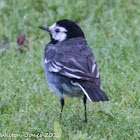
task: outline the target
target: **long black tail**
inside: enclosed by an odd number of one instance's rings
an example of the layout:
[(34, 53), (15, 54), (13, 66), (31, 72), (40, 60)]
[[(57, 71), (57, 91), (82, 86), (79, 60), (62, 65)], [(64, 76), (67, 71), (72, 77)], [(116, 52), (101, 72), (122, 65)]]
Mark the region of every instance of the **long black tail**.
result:
[(109, 99), (107, 95), (99, 88), (100, 87), (91, 82), (87, 81), (85, 82), (78, 82), (77, 84), (82, 90), (89, 100), (94, 102), (105, 101), (109, 101)]

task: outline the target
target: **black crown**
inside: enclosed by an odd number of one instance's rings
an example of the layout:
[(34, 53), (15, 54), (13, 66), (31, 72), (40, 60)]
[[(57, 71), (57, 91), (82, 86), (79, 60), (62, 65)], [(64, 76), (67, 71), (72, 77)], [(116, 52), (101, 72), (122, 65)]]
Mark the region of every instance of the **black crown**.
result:
[(80, 27), (73, 21), (67, 19), (63, 19), (58, 21), (57, 20), (56, 24), (62, 27), (66, 28), (67, 32), (67, 39), (78, 37), (84, 37), (84, 34)]

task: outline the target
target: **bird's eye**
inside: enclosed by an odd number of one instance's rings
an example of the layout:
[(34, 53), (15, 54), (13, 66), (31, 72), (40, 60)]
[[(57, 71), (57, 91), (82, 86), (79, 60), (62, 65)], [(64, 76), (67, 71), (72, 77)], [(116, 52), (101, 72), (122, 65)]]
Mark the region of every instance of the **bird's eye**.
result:
[(57, 28), (58, 29), (55, 29), (56, 34), (57, 33), (61, 31)]

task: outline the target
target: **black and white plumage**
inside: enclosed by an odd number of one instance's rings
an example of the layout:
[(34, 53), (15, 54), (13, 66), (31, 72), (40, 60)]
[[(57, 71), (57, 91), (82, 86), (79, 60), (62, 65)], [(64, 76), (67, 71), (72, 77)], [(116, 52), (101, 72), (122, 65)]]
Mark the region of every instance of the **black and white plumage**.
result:
[(62, 112), (64, 104), (64, 95), (67, 95), (71, 97), (82, 97), (84, 102), (85, 108), (85, 122), (87, 121), (86, 110), (86, 101), (87, 97), (90, 101), (96, 102), (103, 101), (108, 101), (109, 99), (105, 93), (101, 90), (101, 85), (99, 72), (97, 64), (94, 57), (91, 49), (88, 45), (85, 39), (84, 34), (81, 29), (75, 22), (68, 20), (64, 19), (56, 22), (52, 26), (48, 27), (38, 27), (44, 30), (49, 31), (51, 39), (50, 43), (46, 45), (44, 58), (45, 70), (46, 75), (49, 86), (54, 93), (58, 95), (61, 99), (61, 112)]

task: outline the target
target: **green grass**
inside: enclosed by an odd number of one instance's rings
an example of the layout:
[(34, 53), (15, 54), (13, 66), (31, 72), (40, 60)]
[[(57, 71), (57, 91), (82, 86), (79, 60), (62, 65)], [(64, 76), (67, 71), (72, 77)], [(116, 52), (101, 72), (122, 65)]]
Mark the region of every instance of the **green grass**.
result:
[[(0, 47), (4, 44), (9, 47), (7, 48), (5, 53), (0, 53), (0, 139), (28, 139), (24, 136), (20, 137), (1, 137), (2, 134), (18, 134), (22, 135), (33, 134), (39, 134), (52, 133), (61, 134), (60, 140), (89, 140), (136, 140), (140, 139), (140, 0), (94, 0), (94, 2), (90, 0), (85, 1), (81, 0), (78, 1), (74, 0), (69, 1), (55, 0), (24, 0), (20, 1), (16, 0), (0, 0)], [(49, 35), (45, 32), (38, 29), (38, 26), (47, 26), (53, 24), (54, 22), (64, 18), (74, 20), (80, 25), (84, 32), (89, 45), (93, 51), (98, 64), (102, 81), (102, 85), (103, 89), (110, 98), (110, 102), (94, 103), (88, 101), (87, 106), (88, 120), (87, 124), (83, 123), (84, 117), (84, 108), (82, 100), (76, 98), (72, 99), (68, 97), (66, 99), (66, 104), (63, 111), (63, 116), (61, 120), (59, 120), (60, 110), (60, 100), (55, 94), (51, 92), (47, 85), (44, 71), (42, 65), (45, 44), (49, 43)], [(17, 47), (17, 39), (20, 34), (25, 35), (28, 42), (28, 48), (26, 52), (22, 54), (17, 51), (15, 51)], [(36, 139), (33, 135), (30, 139)], [(55, 139), (57, 138), (50, 137), (49, 139)], [(47, 139), (43, 137), (38, 139)]]

